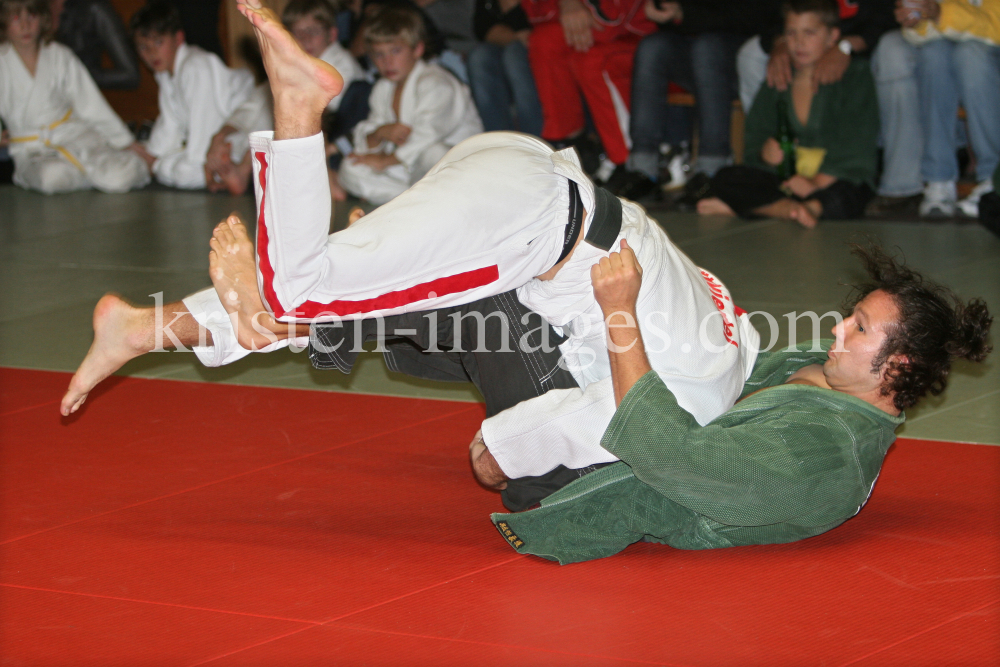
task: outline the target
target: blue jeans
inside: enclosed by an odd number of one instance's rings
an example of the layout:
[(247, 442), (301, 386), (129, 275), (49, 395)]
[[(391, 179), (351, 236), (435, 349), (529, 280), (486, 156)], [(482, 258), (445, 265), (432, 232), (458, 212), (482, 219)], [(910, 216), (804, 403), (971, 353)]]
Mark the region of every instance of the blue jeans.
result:
[(699, 132), (699, 156), (694, 168), (712, 175), (730, 159), (730, 136), (731, 104), (737, 93), (736, 52), (745, 39), (735, 35), (712, 32), (691, 36), (662, 31), (646, 36), (638, 46), (634, 59), (630, 132), (632, 147), (630, 167), (651, 176), (646, 167), (651, 157), (655, 160), (664, 137), (663, 119), (667, 114), (667, 85), (672, 81), (693, 93), (696, 101)]
[[(477, 44), (468, 55), (467, 66), (472, 94), (486, 131), (517, 130), (540, 137), (543, 123), (542, 111), (528, 59), (527, 49), (522, 42), (516, 40), (505, 46), (485, 42)], [(516, 113), (516, 122), (511, 112), (512, 102)]]
[(966, 112), (969, 142), (977, 158), (976, 175), (978, 181), (990, 179), (1000, 159), (1000, 48), (977, 41), (954, 41), (947, 39), (936, 39), (917, 47), (919, 91), (925, 142), (921, 171), (926, 181), (956, 181), (959, 175), (955, 152), (958, 145), (955, 119), (960, 101)]

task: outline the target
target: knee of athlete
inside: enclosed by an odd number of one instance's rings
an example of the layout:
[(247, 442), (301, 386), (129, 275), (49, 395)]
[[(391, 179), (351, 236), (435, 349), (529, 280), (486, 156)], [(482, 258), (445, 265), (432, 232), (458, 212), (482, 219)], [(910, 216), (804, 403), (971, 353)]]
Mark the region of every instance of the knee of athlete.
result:
[(43, 163), (38, 170), (38, 184), (39, 190), (46, 194), (52, 194), (73, 189), (76, 181), (78, 172), (75, 167), (61, 161), (51, 160)]

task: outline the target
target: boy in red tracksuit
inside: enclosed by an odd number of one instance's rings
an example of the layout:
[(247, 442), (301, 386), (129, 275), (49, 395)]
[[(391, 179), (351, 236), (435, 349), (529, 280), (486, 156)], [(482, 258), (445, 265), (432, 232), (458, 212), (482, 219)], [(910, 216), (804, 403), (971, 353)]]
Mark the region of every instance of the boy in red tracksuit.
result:
[(643, 9), (644, 0), (522, 0), (522, 5), (533, 26), (529, 44), (529, 57), (543, 111), (544, 123), (541, 137), (557, 145), (571, 145), (582, 136), (585, 120), (580, 92), (584, 97), (608, 158), (617, 165), (625, 162), (629, 154), (623, 127), (627, 129), (634, 52), (641, 38), (655, 30), (655, 25), (648, 20)]

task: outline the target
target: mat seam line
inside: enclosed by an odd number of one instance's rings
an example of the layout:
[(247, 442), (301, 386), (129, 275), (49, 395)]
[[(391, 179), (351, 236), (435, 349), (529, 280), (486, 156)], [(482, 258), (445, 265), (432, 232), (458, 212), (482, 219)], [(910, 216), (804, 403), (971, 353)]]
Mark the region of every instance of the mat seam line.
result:
[(39, 408), (44, 407), (49, 405), (58, 404), (61, 402), (61, 399), (47, 402), (13, 410), (9, 412), (0, 413), (0, 417), (4, 417)]
[[(459, 579), (477, 574), (525, 558), (519, 554), (505, 560), (425, 587), (348, 613), (314, 624), (314, 627), (335, 627), (328, 625), (343, 618), (379, 607), (447, 584)], [(195, 667), (228, 657), (236, 654), (310, 629), (306, 627), (291, 632), (213, 657), (199, 662), (191, 663), (188, 667)]]
[(181, 490), (96, 514), (20, 536), (0, 541), (1, 546), (32, 537), (48, 532), (137, 507), (208, 487), (214, 485), (234, 480), (244, 476), (260, 472), (353, 445), (442, 419), (451, 417), (480, 408), (478, 404), (463, 409), (368, 436), (322, 450), (305, 454), (251, 470), (207, 482)]
[(527, 645), (509, 644), (454, 638), (441, 637), (430, 635), (352, 626), (348, 625), (326, 627), (338, 627), (357, 631), (387, 634), (398, 636), (410, 637), (476, 645), (546, 652), (564, 655), (597, 658), (604, 660), (612, 660), (631, 663), (655, 665), (665, 665), (671, 667), (691, 667), (686, 664), (644, 660), (635, 658), (624, 658), (599, 654), (566, 651)]
[(885, 651), (900, 645), (927, 633), (962, 619), (986, 608), (1000, 604), (1000, 600), (994, 600), (990, 602), (955, 616), (907, 637), (898, 640), (890, 644), (840, 665), (840, 667), (847, 667)]
[(145, 604), (208, 612), (273, 620), (318, 626), (324, 625), (322, 621), (312, 621), (304, 619), (298, 619), (262, 614), (196, 606), (170, 602), (130, 598), (93, 593), (52, 589), (8, 583), (0, 583), (0, 587), (57, 594), (128, 602), (138, 604)]

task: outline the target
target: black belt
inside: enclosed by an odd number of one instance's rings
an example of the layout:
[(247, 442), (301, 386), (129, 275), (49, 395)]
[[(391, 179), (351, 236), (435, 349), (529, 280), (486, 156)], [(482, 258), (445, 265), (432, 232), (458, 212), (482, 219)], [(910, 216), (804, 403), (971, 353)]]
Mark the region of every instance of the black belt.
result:
[[(622, 220), (622, 206), (619, 199), (603, 188), (595, 185), (595, 208), (592, 223), (585, 237), (586, 242), (608, 252), (620, 235)], [(563, 249), (556, 263), (560, 262), (568, 255), (575, 245), (583, 225), (583, 206), (577, 183), (569, 179), (569, 214), (565, 232)]]

